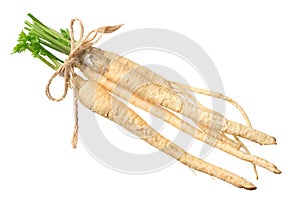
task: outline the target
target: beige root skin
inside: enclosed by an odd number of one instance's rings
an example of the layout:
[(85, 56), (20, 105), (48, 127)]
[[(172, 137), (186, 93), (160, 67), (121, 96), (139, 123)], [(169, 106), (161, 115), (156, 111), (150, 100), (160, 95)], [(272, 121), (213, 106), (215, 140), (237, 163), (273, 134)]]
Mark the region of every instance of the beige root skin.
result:
[(81, 64), (87, 64), (94, 70), (104, 76), (109, 80), (116, 83), (142, 98), (154, 104), (163, 106), (181, 114), (191, 119), (200, 126), (203, 125), (217, 131), (228, 133), (232, 135), (242, 137), (263, 145), (270, 144), (275, 144), (276, 142), (275, 138), (259, 131), (235, 122), (227, 120), (220, 114), (207, 109), (199, 103), (196, 103), (192, 101), (187, 101), (187, 92), (179, 94), (174, 91), (176, 85), (148, 69), (123, 57), (116, 54), (95, 48), (91, 48), (81, 56)]
[[(103, 76), (84, 64), (77, 66), (88, 79), (96, 81), (102, 86), (112, 93), (133, 104), (134, 105), (139, 107), (145, 110), (162, 119), (164, 118), (171, 119), (179, 119), (175, 121), (170, 120), (166, 122), (173, 124), (176, 128), (180, 128), (180, 124), (184, 122), (177, 117), (177, 116), (167, 110), (159, 107), (160, 105), (153, 104), (146, 100), (142, 99), (138, 96), (129, 92), (129, 91), (120, 86), (113, 82), (108, 80), (105, 76)], [(219, 140), (227, 143), (237, 149), (239, 149), (241, 146), (234, 141), (228, 138), (224, 135), (217, 132), (213, 130), (210, 130), (207, 127), (203, 126), (201, 128), (206, 134), (210, 131), (210, 135), (205, 134), (200, 140), (205, 141), (203, 140), (207, 140), (214, 141), (210, 145), (214, 146), (214, 143)], [(158, 108), (161, 110), (156, 109), (156, 111), (150, 109), (152, 108)], [(163, 112), (166, 116), (162, 115)]]
[[(226, 119), (220, 114), (203, 106), (188, 93), (191, 92), (204, 93), (208, 95), (207, 91), (202, 91), (201, 89), (193, 88), (170, 82), (157, 74), (127, 59), (112, 53), (92, 48), (83, 56), (82, 55), (79, 64), (81, 66), (87, 65), (86, 69), (91, 70), (92, 77), (87, 78), (99, 81), (99, 84), (103, 86), (112, 93), (132, 103), (137, 106), (143, 107), (137, 103), (140, 98), (141, 101), (148, 102), (150, 106), (157, 105), (163, 109), (167, 108), (179, 113), (191, 119), (199, 126), (200, 130), (194, 131), (195, 127), (190, 127), (186, 126), (184, 131), (196, 138), (205, 142), (241, 159), (253, 163), (257, 175), (255, 165), (261, 166), (275, 173), (280, 173), (276, 166), (269, 162), (256, 156), (252, 156), (244, 144), (239, 140), (238, 136), (245, 138), (260, 144), (272, 144), (276, 143), (275, 138), (252, 128), (249, 119), (242, 109), (237, 103), (228, 98), (216, 93), (208, 94), (226, 100), (232, 103), (240, 110), (246, 121), (248, 126), (243, 125)], [(235, 142), (226, 137), (224, 133), (228, 133), (234, 136), (237, 142)], [(174, 117), (170, 120), (163, 119), (176, 127)], [(245, 153), (239, 150), (240, 146), (244, 149)], [(124, 90), (129, 94), (122, 96)], [(205, 140), (200, 133), (206, 135)], [(135, 96), (135, 100), (129, 99), (133, 96)], [(125, 89), (122, 91), (117, 91), (121, 88)], [(182, 123), (180, 120), (176, 123)], [(166, 116), (158, 116), (161, 118)], [(155, 112), (150, 112), (155, 115)]]
[[(242, 115), (246, 122), (248, 127), (252, 128), (251, 122), (250, 121), (246, 113), (242, 107), (236, 102), (232, 99), (220, 93), (215, 92), (193, 87), (187, 86), (183, 84), (177, 83), (179, 86), (189, 91), (194, 92), (205, 95), (217, 98), (222, 99), (230, 103), (238, 109)], [(250, 154), (250, 152), (247, 147), (243, 144), (237, 136), (234, 136), (235, 139), (241, 146), (245, 151), (248, 154)], [(257, 170), (255, 165), (253, 164), (254, 171), (256, 175), (256, 179), (258, 179), (258, 175)], [(211, 112), (213, 112), (212, 110)]]
[(129, 102), (136, 106), (141, 108), (146, 111), (162, 119), (177, 128), (197, 139), (202, 141), (225, 152), (230, 154), (238, 158), (265, 168), (275, 173), (279, 173), (279, 171), (274, 164), (261, 158), (247, 154), (238, 150), (237, 144), (225, 139), (222, 140), (218, 137), (223, 136), (218, 134), (215, 137), (207, 132), (202, 131), (189, 124), (161, 106), (151, 104), (151, 103), (142, 99), (138, 96), (134, 94), (130, 94), (127, 90), (106, 79), (105, 77), (98, 74), (87, 66), (81, 65), (83, 66), (79, 66), (81, 70), (88, 79), (95, 81), (107, 90), (111, 92)]
[(198, 124), (202, 124), (216, 130), (223, 132), (228, 133), (234, 136), (238, 136), (244, 138), (262, 145), (265, 145), (276, 144), (276, 139), (273, 137), (262, 132), (247, 126), (228, 120), (224, 118), (221, 114), (217, 114), (216, 112), (212, 112), (209, 110), (203, 110), (199, 113), (199, 117), (193, 117), (193, 120), (198, 120)]
[(127, 129), (153, 146), (171, 156), (191, 168), (208, 174), (225, 181), (235, 186), (251, 190), (256, 189), (254, 185), (243, 178), (216, 166), (210, 164), (193, 156), (158, 133), (154, 130), (141, 118), (132, 110), (109, 94), (107, 90), (92, 80), (85, 81), (76, 75), (75, 80), (77, 87), (79, 99), (82, 104), (91, 110), (111, 120)]

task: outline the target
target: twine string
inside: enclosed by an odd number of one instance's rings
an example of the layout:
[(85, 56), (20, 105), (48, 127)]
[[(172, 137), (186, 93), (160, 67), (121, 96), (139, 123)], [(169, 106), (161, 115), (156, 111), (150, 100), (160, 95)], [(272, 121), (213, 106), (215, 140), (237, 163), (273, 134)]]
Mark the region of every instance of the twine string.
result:
[[(51, 76), (46, 85), (45, 92), (47, 97), (51, 100), (57, 102), (63, 100), (66, 96), (68, 92), (69, 86), (73, 91), (73, 98), (74, 120), (74, 130), (73, 134), (72, 143), (73, 148), (77, 148), (78, 136), (78, 98), (76, 85), (74, 79), (76, 75), (74, 69), (78, 56), (87, 49), (91, 47), (99, 41), (104, 33), (110, 33), (115, 31), (121, 27), (122, 25), (111, 26), (107, 26), (98, 28), (91, 31), (84, 37), (84, 27), (82, 22), (79, 18), (75, 18), (71, 20), (70, 27), (70, 43), (71, 47), (69, 56), (53, 75)], [(50, 89), (52, 82), (58, 75), (62, 75), (64, 79), (64, 89), (63, 94), (59, 97), (54, 98), (51, 94)], [(79, 40), (76, 42), (74, 38), (74, 26), (75, 22), (79, 22), (80, 30)]]

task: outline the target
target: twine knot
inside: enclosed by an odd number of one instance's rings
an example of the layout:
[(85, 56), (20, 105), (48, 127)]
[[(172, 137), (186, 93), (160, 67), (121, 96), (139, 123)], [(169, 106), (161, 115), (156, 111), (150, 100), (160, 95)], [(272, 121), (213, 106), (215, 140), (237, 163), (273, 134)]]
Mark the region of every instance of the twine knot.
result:
[[(111, 33), (119, 29), (122, 25), (111, 26), (107, 26), (98, 28), (91, 31), (84, 37), (84, 27), (82, 21), (79, 19), (75, 18), (71, 20), (70, 27), (70, 39), (71, 39), (70, 43), (71, 47), (70, 52), (68, 58), (64, 62), (58, 69), (50, 78), (46, 86), (45, 91), (46, 94), (49, 99), (57, 102), (63, 100), (66, 96), (68, 92), (69, 86), (73, 91), (73, 97), (74, 119), (74, 131), (72, 140), (72, 144), (73, 148), (76, 148), (78, 140), (78, 95), (75, 82), (74, 83), (74, 78), (76, 74), (74, 70), (78, 56), (87, 49), (91, 47), (99, 41), (104, 33)], [(64, 92), (60, 97), (56, 98), (53, 97), (50, 92), (50, 86), (54, 78), (59, 75), (63, 76), (64, 80)], [(78, 21), (80, 28), (80, 33), (79, 40), (76, 42), (74, 38), (74, 23)]]

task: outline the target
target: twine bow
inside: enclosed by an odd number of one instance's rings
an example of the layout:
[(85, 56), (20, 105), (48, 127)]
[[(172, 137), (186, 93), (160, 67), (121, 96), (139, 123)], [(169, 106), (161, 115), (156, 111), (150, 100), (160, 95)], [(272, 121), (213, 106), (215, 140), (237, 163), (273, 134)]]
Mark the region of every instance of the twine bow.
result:
[[(70, 27), (70, 34), (71, 42), (70, 40), (71, 48), (70, 53), (68, 57), (65, 61), (58, 69), (50, 78), (46, 86), (45, 91), (48, 98), (53, 101), (57, 102), (62, 100), (67, 96), (69, 86), (73, 91), (73, 97), (74, 119), (74, 131), (72, 140), (72, 144), (73, 148), (76, 148), (78, 140), (78, 99), (76, 86), (74, 81), (74, 77), (76, 76), (74, 69), (78, 57), (82, 52), (91, 47), (99, 41), (104, 33), (111, 33), (119, 29), (122, 25), (111, 26), (107, 26), (98, 28), (91, 31), (84, 37), (84, 27), (82, 21), (79, 19), (75, 18), (71, 20)], [(51, 95), (50, 90), (50, 86), (54, 78), (59, 75), (63, 76), (64, 80), (64, 92), (59, 98), (55, 98)], [(78, 22), (80, 26), (80, 35), (79, 40), (75, 43), (74, 34), (74, 22)]]

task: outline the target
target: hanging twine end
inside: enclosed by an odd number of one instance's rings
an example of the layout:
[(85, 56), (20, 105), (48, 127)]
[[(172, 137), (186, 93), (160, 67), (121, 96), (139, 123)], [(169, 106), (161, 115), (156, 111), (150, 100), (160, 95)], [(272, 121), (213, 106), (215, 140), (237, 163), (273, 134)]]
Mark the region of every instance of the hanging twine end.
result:
[(78, 112), (78, 107), (77, 107), (78, 105), (76, 99), (75, 102), (75, 122), (74, 131), (71, 144), (72, 144), (73, 148), (76, 149), (78, 141), (78, 114), (77, 110)]
[(76, 149), (78, 141), (78, 131), (74, 131), (73, 138), (72, 137), (72, 142), (71, 143), (73, 148)]
[[(123, 24), (114, 26), (107, 26), (98, 28), (91, 31), (84, 37), (84, 29), (83, 24), (80, 19), (75, 18), (71, 20), (70, 27), (70, 38), (71, 50), (69, 56), (65, 61), (59, 68), (50, 78), (46, 86), (45, 92), (48, 98), (54, 101), (59, 101), (63, 100), (66, 96), (68, 92), (69, 87), (73, 90), (74, 112), (74, 116), (75, 122), (73, 138), (71, 143), (74, 149), (77, 147), (78, 139), (78, 101), (76, 87), (76, 73), (74, 72), (74, 68), (76, 63), (76, 59), (82, 52), (88, 48), (92, 47), (93, 45), (99, 41), (104, 33), (111, 33), (119, 29)], [(59, 98), (55, 98), (51, 96), (50, 90), (50, 86), (54, 78), (58, 76), (59, 75), (64, 76), (64, 93)], [(78, 22), (80, 26), (80, 37), (76, 45), (75, 43), (74, 34), (74, 29), (73, 27), (75, 22)]]
[[(77, 144), (74, 143), (74, 144), (72, 144), (73, 149), (76, 149), (77, 148)], [(73, 143), (73, 141), (71, 142)]]

